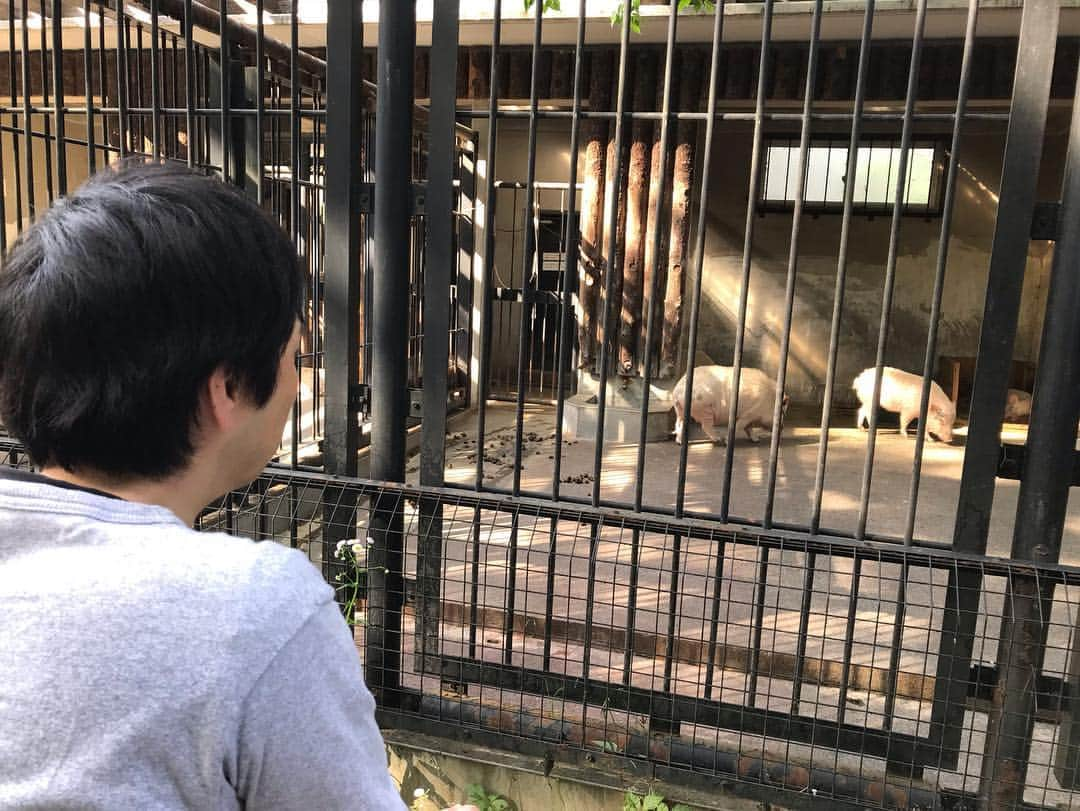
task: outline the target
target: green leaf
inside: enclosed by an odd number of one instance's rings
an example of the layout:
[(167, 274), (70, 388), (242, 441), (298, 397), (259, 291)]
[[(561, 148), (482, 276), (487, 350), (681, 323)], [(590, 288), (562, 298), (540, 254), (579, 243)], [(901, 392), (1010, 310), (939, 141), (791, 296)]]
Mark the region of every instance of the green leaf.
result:
[(479, 805), (482, 803), (486, 803), (487, 798), (486, 791), (482, 785), (476, 784), (469, 784), (466, 789), (468, 798), (474, 805)]
[(655, 793), (656, 792), (651, 792), (645, 796), (642, 806), (643, 811), (667, 811), (663, 803), (663, 796)]

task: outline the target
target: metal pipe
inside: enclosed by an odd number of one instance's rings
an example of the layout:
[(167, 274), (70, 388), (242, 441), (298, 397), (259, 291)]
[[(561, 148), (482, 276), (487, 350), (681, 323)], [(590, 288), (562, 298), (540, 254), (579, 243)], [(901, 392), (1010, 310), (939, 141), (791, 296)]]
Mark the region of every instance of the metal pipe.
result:
[[(422, 357), (423, 372), (420, 480), (422, 485), (441, 486), (444, 481), (446, 420), (448, 397), (449, 327), (450, 319), (449, 294), (456, 255), (453, 242), (454, 194), (453, 179), (456, 150), (455, 108), (458, 44), (459, 0), (439, 0), (434, 8), (430, 62), (431, 105), (428, 120), (429, 128), (428, 185), (425, 221), (427, 244), (424, 278)], [(416, 648), (422, 657), (437, 655), (439, 645), (440, 587), (443, 546), (443, 520), (441, 504), (424, 498), (419, 502), (420, 522), (416, 569), (418, 599)]]
[(671, 92), (678, 17), (677, 9), (673, 9), (669, 16), (663, 82), (661, 131), (659, 145), (659, 186), (652, 244), (652, 263), (646, 320), (646, 334), (644, 347), (642, 387), (637, 454), (635, 469), (634, 510), (642, 509), (643, 498), (646, 442), (650, 393), (652, 378), (652, 352), (659, 285), (660, 250), (662, 243), (662, 212), (666, 200), (670, 203), (668, 192), (669, 146), (671, 102)]
[[(1012, 546), (1012, 560), (1055, 565), (1059, 560), (1072, 472), (1078, 412), (1080, 408), (1080, 362), (1077, 351), (1080, 344), (1080, 278), (1075, 271), (1080, 262), (1080, 83), (1076, 85), (1061, 200), (1058, 239), (1055, 244), (1027, 444), (1027, 457), (1038, 463), (1026, 465), (1021, 479)], [(1008, 581), (998, 653), (998, 678), (988, 722), (980, 796), (981, 808), (1006, 808), (1022, 801), (1035, 715), (1034, 674), (1041, 674), (1055, 588), (1037, 576), (1019, 572)]]
[(534, 3), (535, 15), (533, 33), (528, 133), (525, 205), (525, 229), (521, 279), (522, 301), (519, 335), (515, 427), (514, 463), (512, 477), (514, 492), (520, 491), (521, 481), (523, 428), (526, 379), (526, 368), (530, 359), (530, 340), (532, 333), (530, 319), (534, 317), (534, 299), (539, 281), (535, 260), (537, 251), (536, 238), (535, 188), (537, 136), (537, 119), (536, 114), (539, 98), (540, 60), (544, 1)]
[(920, 61), (925, 23), (927, 0), (918, 0), (901, 136), (899, 159), (882, 298), (882, 304), (875, 360), (875, 372), (867, 438), (867, 447), (862, 477), (859, 515), (857, 521), (856, 538), (861, 538), (865, 533), (868, 517), (882, 379), (889, 328), (899, 246), (899, 229), (906, 197), (913, 124), (911, 116), (918, 91)]
[[(707, 202), (710, 183), (711, 157), (717, 101), (717, 93), (725, 7), (725, 0), (720, 0), (715, 9), (706, 121), (701, 174), (701, 191), (695, 235), (694, 258), (694, 284), (691, 299), (689, 323), (685, 393), (686, 402), (692, 402), (694, 377), (694, 361), (698, 338), (706, 225)], [(688, 446), (685, 435), (679, 450), (679, 458), (674, 509), (675, 516), (681, 518), (685, 503), (686, 476), (688, 461)]]
[(867, 0), (861, 37), (852, 122), (844, 178), (852, 178), (853, 182), (844, 184), (843, 206), (835, 288), (831, 318), (827, 366), (824, 389), (818, 454), (816, 463), (812, 510), (809, 524), (811, 533), (819, 529), (829, 436), (832, 402), (835, 383), (841, 321), (846, 283), (848, 249), (850, 237), (858, 153), (869, 64), (875, 0)]
[[(790, 336), (794, 311), (800, 234), (808, 169), (807, 163), (810, 144), (811, 116), (816, 85), (822, 10), (822, 0), (815, 0), (811, 21), (810, 42), (797, 166), (795, 198), (789, 246), (789, 252), (786, 278), (784, 318), (780, 344), (770, 443), (763, 526), (768, 529), (772, 523), (776, 486), (780, 439), (783, 416), (783, 405), (790, 348)], [(812, 578), (813, 560), (807, 566)], [(729, 437), (735, 428), (729, 426)], [(756, 198), (749, 203), (756, 207)]]
[[(376, 171), (374, 211), (373, 314), (374, 357), (372, 368), (372, 418), (370, 476), (379, 479), (403, 482), (405, 471), (405, 435), (408, 410), (408, 356), (410, 236), (409, 196), (400, 192), (401, 178), (412, 178), (413, 63), (415, 44), (415, 6), (398, 0), (380, 0), (377, 62)], [(374, 543), (368, 603), (367, 660), (369, 683), (383, 700), (392, 702), (400, 684), (401, 608), (403, 601), (403, 551), (401, 502), (397, 499), (377, 499), (372, 523)], [(338, 71), (329, 70), (331, 82)], [(348, 349), (355, 356), (355, 342)]]
[(479, 371), (477, 403), (477, 447), (476, 470), (474, 487), (477, 491), (483, 488), (484, 458), (486, 427), (486, 402), (489, 390), (492, 296), (492, 285), (494, 273), (496, 238), (495, 205), (496, 140), (497, 136), (499, 77), (498, 66), (501, 32), (501, 12), (502, 0), (494, 0), (492, 24), (492, 41), (490, 55), (488, 126), (485, 167), (484, 246), (482, 270), (480, 330)]
[[(570, 144), (570, 168), (567, 188), (569, 200), (567, 207), (564, 235), (565, 250), (561, 299), (560, 327), (556, 371), (556, 406), (554, 456), (552, 478), (552, 500), (559, 498), (567, 367), (572, 351), (572, 338), (570, 314), (573, 304), (575, 282), (578, 273), (579, 243), (573, 214), (577, 211), (576, 192), (577, 188), (578, 160), (582, 94), (582, 66), (585, 44), (585, 20), (586, 0), (579, 0), (578, 23), (574, 65), (574, 81)], [(552, 534), (552, 545), (556, 543), (556, 534)]]
[[(735, 429), (745, 337), (749, 289), (752, 266), (753, 238), (760, 178), (760, 158), (763, 136), (763, 118), (767, 86), (773, 9), (773, 0), (765, 0), (762, 15), (762, 29), (758, 75), (758, 84), (755, 104), (753, 141), (743, 247), (742, 268), (731, 381), (731, 391), (726, 438), (720, 512), (726, 522), (730, 506), (730, 494), (733, 469)], [(691, 355), (688, 359), (688, 365), (693, 365), (694, 359)]]
[[(56, 168), (58, 192), (60, 196), (67, 196), (67, 169), (64, 106), (63, 57), (64, 51), (62, 43), (62, 0), (53, 0), (52, 9), (52, 56), (54, 104), (56, 111), (54, 116), (56, 136)], [(43, 61), (45, 52), (43, 47), (42, 52)], [(44, 14), (41, 19), (44, 25)]]
[[(952, 545), (959, 553), (985, 553), (995, 489), (995, 475), (1000, 447), (1000, 433), (1027, 260), (1049, 100), (1054, 49), (1046, 45), (1057, 41), (1060, 4), (1051, 0), (1029, 0), (1023, 6), (1008, 130), (1005, 141), (999, 204), (990, 259), (971, 408)], [(942, 731), (942, 755), (950, 764), (958, 762), (962, 734), (964, 682), (972, 656), (983, 579), (977, 571), (950, 572), (943, 603), (942, 647), (937, 660), (936, 680), (942, 687), (935, 696), (930, 728)]]
[(614, 331), (611, 327), (615, 274), (622, 271), (616, 265), (618, 237), (618, 200), (624, 167), (622, 157), (625, 122), (626, 90), (628, 70), (631, 0), (624, 0), (622, 8), (622, 22), (617, 90), (614, 148), (614, 171), (611, 183), (612, 194), (605, 198), (605, 205), (611, 205), (608, 226), (609, 241), (605, 266), (605, 294), (600, 325), (603, 336), (600, 348), (599, 387), (597, 395), (596, 428), (592, 490), (592, 502), (595, 506), (599, 501), (601, 484), (606, 402), (610, 348), (614, 343)]

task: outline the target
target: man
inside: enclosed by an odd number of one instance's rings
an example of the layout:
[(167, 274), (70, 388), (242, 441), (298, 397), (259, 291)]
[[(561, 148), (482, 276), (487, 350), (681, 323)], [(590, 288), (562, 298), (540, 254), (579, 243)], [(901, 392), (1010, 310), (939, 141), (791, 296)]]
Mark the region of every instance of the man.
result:
[(289, 239), (255, 204), (221, 182), (183, 169), (143, 163), (105, 172), (56, 205), (18, 239), (0, 269), (0, 422), (23, 443), (40, 473), (0, 472), (0, 808), (401, 808), (352, 638), (325, 582), (301, 554), (278, 545), (192, 531), (190, 527), (203, 505), (256, 477), (275, 449), (298, 386), (295, 363), (305, 282)]

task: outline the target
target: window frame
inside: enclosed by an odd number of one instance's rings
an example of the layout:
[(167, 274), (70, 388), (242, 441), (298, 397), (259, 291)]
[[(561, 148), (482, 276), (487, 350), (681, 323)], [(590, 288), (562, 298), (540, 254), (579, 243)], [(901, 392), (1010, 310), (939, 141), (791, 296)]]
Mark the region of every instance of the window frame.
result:
[[(945, 178), (948, 157), (946, 136), (926, 134), (913, 136), (910, 149), (933, 148), (934, 153), (927, 204), (904, 203), (901, 216), (931, 218), (942, 216)], [(756, 208), (759, 214), (794, 212), (795, 201), (766, 199), (769, 164), (769, 147), (785, 145), (797, 153), (799, 142), (799, 134), (776, 132), (765, 134), (762, 140)], [(852, 201), (852, 215), (871, 217), (892, 214), (894, 204), (890, 202), (881, 203)], [(900, 137), (884, 134), (864, 134), (860, 138), (857, 148), (900, 148)], [(809, 147), (848, 148), (850, 144), (850, 134), (822, 134), (811, 136)], [(843, 201), (830, 202), (803, 200), (803, 212), (814, 215), (843, 214)]]

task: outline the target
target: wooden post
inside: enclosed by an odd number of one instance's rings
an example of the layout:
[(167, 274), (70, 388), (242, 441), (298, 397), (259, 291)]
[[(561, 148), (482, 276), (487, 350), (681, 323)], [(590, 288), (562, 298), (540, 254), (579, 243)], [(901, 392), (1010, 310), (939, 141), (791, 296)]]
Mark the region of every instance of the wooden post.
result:
[[(624, 376), (633, 375), (637, 340), (642, 321), (643, 261), (644, 263), (649, 171), (649, 155), (654, 127), (652, 121), (636, 119), (632, 123), (627, 182), (625, 220), (625, 256), (623, 264), (623, 282), (620, 317), (616, 330), (618, 349), (617, 373)], [(634, 72), (633, 111), (642, 112), (653, 105), (656, 94), (657, 54), (650, 50), (641, 54), (635, 62)]]
[[(690, 212), (695, 146), (698, 126), (696, 122), (680, 121), (677, 128), (673, 175), (669, 244), (659, 378), (663, 379), (675, 377), (678, 372), (678, 360), (682, 326), (685, 265), (689, 258)], [(702, 53), (688, 50), (683, 56), (680, 74), (679, 110), (694, 111), (698, 109), (702, 86)]]
[[(608, 135), (608, 122), (601, 119), (585, 119), (582, 126), (585, 151), (582, 179), (583, 184), (580, 222), (579, 283), (577, 314), (580, 369), (592, 369), (597, 355), (597, 310), (598, 294), (602, 283), (601, 270), (605, 172), (605, 152)], [(588, 106), (591, 111), (607, 111), (611, 100), (612, 51), (596, 51), (591, 54), (590, 61)]]
[[(653, 134), (653, 140), (650, 161), (650, 173), (644, 261), (642, 319), (645, 324), (652, 305), (651, 299), (652, 279), (655, 264), (658, 277), (658, 292), (662, 301), (666, 276), (666, 268), (663, 262), (656, 266), (654, 247), (656, 229), (663, 229), (665, 220), (665, 212), (660, 204), (660, 173), (663, 163), (660, 154), (660, 126), (655, 126)], [(645, 330), (640, 330), (639, 355), (641, 365), (649, 363), (655, 371), (661, 333), (661, 329), (654, 329), (653, 346), (646, 348), (644, 344), (646, 338)], [(658, 81), (657, 86), (656, 110), (662, 109), (662, 86)], [(666, 257), (666, 242), (662, 240), (659, 249), (661, 257)], [(669, 152), (673, 142), (669, 138)]]

